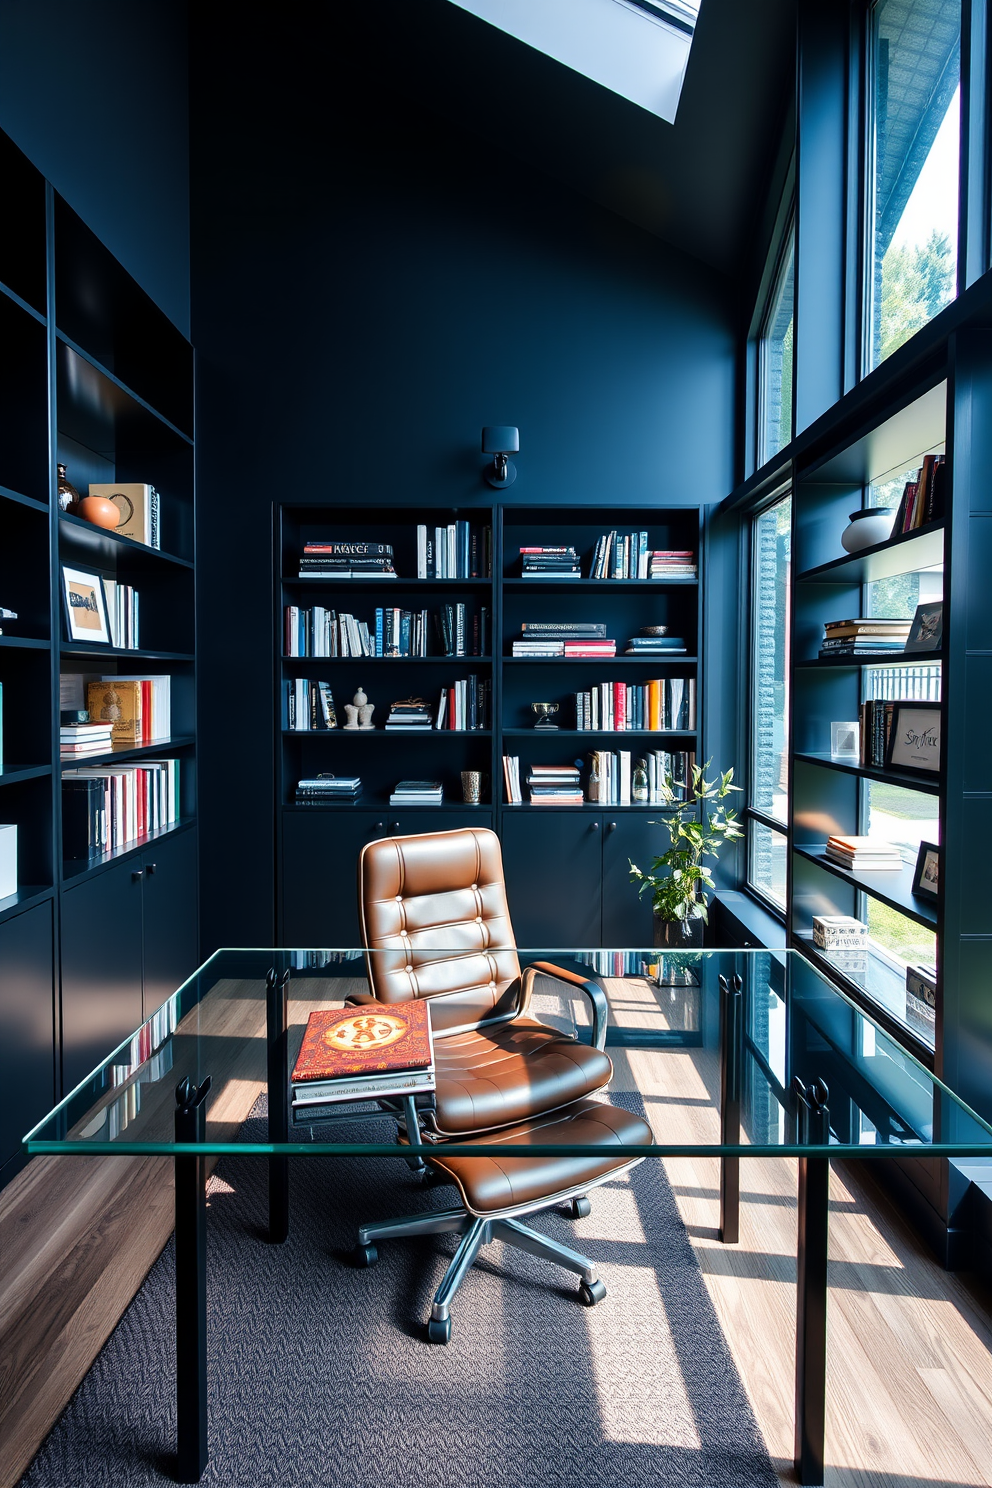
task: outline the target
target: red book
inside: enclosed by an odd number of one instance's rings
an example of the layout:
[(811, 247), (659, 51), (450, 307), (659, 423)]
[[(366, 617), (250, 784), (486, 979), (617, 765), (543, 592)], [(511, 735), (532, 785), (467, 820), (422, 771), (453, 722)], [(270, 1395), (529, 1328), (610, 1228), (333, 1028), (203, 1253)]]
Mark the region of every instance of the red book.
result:
[(152, 705), (153, 685), (150, 680), (144, 680), (140, 682), (141, 690), (141, 700), (142, 710), (140, 743), (146, 744), (152, 741)]
[(358, 1007), (316, 1011), (310, 1014), (297, 1061), (291, 1077), (294, 1084), (356, 1075), (430, 1068), (434, 1061), (427, 1001), (414, 999), (394, 1004), (371, 1003)]
[(614, 683), (614, 726), (617, 731), (624, 731), (626, 727), (626, 686), (622, 683)]

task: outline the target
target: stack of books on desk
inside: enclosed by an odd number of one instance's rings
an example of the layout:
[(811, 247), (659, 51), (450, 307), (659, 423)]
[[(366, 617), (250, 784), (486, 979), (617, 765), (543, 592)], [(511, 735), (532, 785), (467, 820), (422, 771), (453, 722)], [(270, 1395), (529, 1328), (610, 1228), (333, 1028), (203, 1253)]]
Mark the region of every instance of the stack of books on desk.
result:
[(414, 804), (439, 805), (443, 803), (443, 786), (441, 782), (433, 781), (401, 780), (390, 795), (389, 804), (402, 806)]
[(112, 749), (113, 721), (64, 725), (60, 726), (60, 758), (65, 759), (81, 759), (88, 756), (110, 753)]
[(699, 572), (694, 553), (690, 550), (654, 550), (650, 555), (650, 563), (648, 576), (652, 579), (696, 578)]
[(580, 779), (580, 769), (576, 766), (533, 765), (526, 781), (530, 789), (530, 801), (532, 805), (547, 805), (558, 806), (583, 805), (584, 799)]
[(427, 1093), (435, 1088), (434, 1056), (429, 1007), (424, 999), (389, 1004), (375, 1003), (311, 1013), (292, 1075), (292, 1117), (294, 1125), (306, 1125), (335, 1113), (331, 1108), (338, 1104)]
[(306, 542), (299, 564), (299, 578), (372, 579), (397, 577), (393, 562), (393, 549), (391, 545), (372, 542)]
[(296, 804), (313, 805), (324, 805), (336, 800), (354, 800), (361, 794), (362, 785), (360, 777), (336, 776), (332, 774), (319, 774), (315, 777), (298, 780), (295, 794)]
[(838, 657), (879, 656), (903, 653), (912, 622), (908, 620), (866, 618), (862, 619), (848, 619), (825, 623), (823, 640), (819, 654), (821, 658)]
[(687, 650), (684, 637), (643, 634), (630, 638), (624, 654), (631, 656), (648, 656), (685, 655)]
[(552, 578), (577, 579), (581, 577), (581, 570), (578, 553), (573, 545), (554, 547), (520, 547), (521, 567), (521, 575), (525, 578)]
[(901, 855), (896, 848), (878, 839), (865, 836), (831, 836), (827, 842), (825, 853), (827, 860), (848, 870), (880, 871), (901, 869), (903, 864)]

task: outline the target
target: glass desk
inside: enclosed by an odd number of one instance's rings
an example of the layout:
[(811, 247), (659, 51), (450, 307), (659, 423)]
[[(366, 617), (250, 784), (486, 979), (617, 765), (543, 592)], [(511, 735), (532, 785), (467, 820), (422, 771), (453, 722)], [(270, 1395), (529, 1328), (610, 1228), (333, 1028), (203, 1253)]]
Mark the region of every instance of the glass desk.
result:
[[(797, 1157), (799, 1210), (796, 1371), (796, 1468), (802, 1483), (823, 1483), (829, 1160), (992, 1155), (992, 1129), (795, 951), (515, 951), (522, 967), (540, 962), (530, 1014), (586, 1042), (602, 1032), (615, 1067), (611, 1090), (638, 1095), (670, 1089), (676, 1055), (692, 1051), (711, 1099), (665, 1103), (653, 1145), (610, 1148), (631, 1158), (709, 1155), (720, 1159), (720, 1239), (729, 1245), (738, 1239), (740, 1161), (769, 1156)], [(177, 1317), (176, 1321), (178, 1477), (197, 1482), (207, 1463), (205, 1230), (207, 1158), (223, 1154), (256, 1155), (268, 1163), (269, 1240), (278, 1244), (289, 1234), (289, 1158), (368, 1156), (420, 1165), (397, 1131), (398, 1109), (364, 1109), (360, 1120), (374, 1123), (374, 1136), (356, 1142), (354, 1110), (305, 1127), (292, 1125), (289, 1078), (309, 1012), (368, 992), (365, 952), (353, 949), (234, 949), (218, 951), (145, 1023), (23, 1140), (29, 1154), (173, 1156), (175, 1167)], [(257, 1097), (268, 1095), (268, 1142), (242, 1142), (238, 1133)], [(602, 1156), (602, 1148), (528, 1142), (528, 1156)], [(479, 1156), (472, 1143), (444, 1142), (445, 1153)], [(512, 1145), (489, 1141), (486, 1156), (520, 1153)], [(555, 978), (553, 965), (579, 975), (586, 988)]]

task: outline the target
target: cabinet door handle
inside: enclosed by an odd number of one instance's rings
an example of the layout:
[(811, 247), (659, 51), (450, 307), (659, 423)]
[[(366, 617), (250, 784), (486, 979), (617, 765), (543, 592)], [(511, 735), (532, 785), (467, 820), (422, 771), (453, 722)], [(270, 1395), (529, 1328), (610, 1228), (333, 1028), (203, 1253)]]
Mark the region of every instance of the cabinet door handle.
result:
[(146, 865), (145, 872), (150, 876), (156, 873), (157, 865), (158, 864), (153, 863)]
[(590, 823), (590, 831), (598, 831), (600, 827), (599, 821), (594, 821)]
[(614, 832), (617, 828), (617, 821), (612, 821), (608, 823), (607, 831), (610, 833)]
[(394, 821), (389, 823), (389, 831), (395, 832), (400, 829), (400, 825), (399, 821)]
[(385, 826), (384, 821), (379, 821), (375, 823), (374, 830), (376, 831), (380, 831), (384, 830)]
[(143, 870), (141, 869), (132, 870), (131, 878), (133, 882), (137, 882), (143, 878)]

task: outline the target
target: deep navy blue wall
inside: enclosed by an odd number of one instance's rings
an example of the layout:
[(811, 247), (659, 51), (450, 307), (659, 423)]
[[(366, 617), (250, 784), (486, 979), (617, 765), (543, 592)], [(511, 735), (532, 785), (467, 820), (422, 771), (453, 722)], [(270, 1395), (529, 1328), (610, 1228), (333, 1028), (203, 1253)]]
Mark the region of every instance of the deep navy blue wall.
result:
[(390, 78), (364, 68), (365, 48), (341, 41), (333, 58), (314, 56), (304, 28), (271, 17), (265, 33), (232, 41), (219, 6), (191, 16), (193, 338), (198, 350), (198, 563), (200, 578), (200, 710), (204, 944), (264, 944), (272, 924), (272, 722), (271, 513), (278, 500), (484, 504), (492, 493), (480, 480), (479, 430), (485, 422), (520, 426), (519, 478), (511, 494), (521, 502), (694, 503), (717, 501), (731, 488), (733, 434), (734, 320), (727, 281), (510, 157), (500, 157), (399, 94)]
[[(27, 0), (2, 0), (0, 7), (0, 125), (184, 333), (189, 333), (189, 178), (186, 0)], [(5, 223), (3, 231), (16, 231), (16, 224)]]

